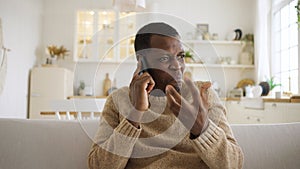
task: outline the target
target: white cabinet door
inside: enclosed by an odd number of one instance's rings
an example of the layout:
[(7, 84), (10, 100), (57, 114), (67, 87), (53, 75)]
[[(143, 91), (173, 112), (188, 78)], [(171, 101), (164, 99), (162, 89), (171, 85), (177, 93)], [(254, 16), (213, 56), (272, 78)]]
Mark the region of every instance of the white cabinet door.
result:
[(226, 115), (229, 123), (234, 124), (240, 124), (244, 122), (242, 122), (243, 118), (242, 113), (244, 109), (243, 106), (242, 107), (238, 101), (227, 101), (225, 104), (225, 105), (227, 109), (227, 113)]
[(283, 118), (285, 121), (286, 122), (300, 122), (300, 103), (285, 103), (285, 107), (286, 107), (285, 111), (283, 113)]
[(269, 103), (265, 103), (265, 107), (266, 123), (284, 123), (285, 121), (283, 115), (286, 109), (286, 107), (285, 103), (281, 103), (271, 102)]
[(228, 101), (226, 102), (227, 114), (227, 118), (229, 123), (234, 124), (248, 124), (265, 123), (265, 119), (264, 110), (252, 109), (245, 108), (243, 105), (241, 105), (239, 101)]
[(254, 109), (244, 108), (244, 111), (242, 113), (243, 119), (245, 120), (243, 120), (245, 124), (251, 124), (266, 123), (265, 120), (265, 113), (263, 109)]
[(268, 123), (281, 123), (300, 122), (300, 103), (285, 103), (269, 102), (265, 102), (264, 105), (264, 109), (260, 110), (261, 109), (249, 109), (245, 108), (237, 101), (228, 101), (226, 102), (227, 114), (227, 118), (229, 123), (234, 124), (247, 124)]

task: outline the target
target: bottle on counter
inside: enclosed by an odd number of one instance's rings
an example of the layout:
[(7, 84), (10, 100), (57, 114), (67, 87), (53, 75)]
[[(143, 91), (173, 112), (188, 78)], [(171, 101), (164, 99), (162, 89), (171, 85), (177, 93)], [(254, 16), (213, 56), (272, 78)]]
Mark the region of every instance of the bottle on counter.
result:
[(108, 96), (108, 91), (111, 87), (111, 81), (109, 77), (109, 73), (106, 73), (106, 76), (104, 80), (103, 87), (103, 94), (104, 96)]

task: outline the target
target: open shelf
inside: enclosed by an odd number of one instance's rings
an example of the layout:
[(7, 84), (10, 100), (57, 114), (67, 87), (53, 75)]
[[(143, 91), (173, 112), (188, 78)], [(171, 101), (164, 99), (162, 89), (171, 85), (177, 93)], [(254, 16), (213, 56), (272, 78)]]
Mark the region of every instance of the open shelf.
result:
[(223, 45), (240, 45), (243, 43), (240, 41), (228, 41), (222, 40), (224, 41), (220, 40), (183, 40), (184, 43), (197, 44), (208, 44)]
[(254, 65), (243, 65), (239, 64), (231, 65), (227, 64), (229, 65), (223, 64), (203, 64), (191, 63), (187, 63), (186, 66), (188, 67), (203, 68), (207, 67), (208, 68), (238, 68), (242, 69), (245, 68), (254, 69)]

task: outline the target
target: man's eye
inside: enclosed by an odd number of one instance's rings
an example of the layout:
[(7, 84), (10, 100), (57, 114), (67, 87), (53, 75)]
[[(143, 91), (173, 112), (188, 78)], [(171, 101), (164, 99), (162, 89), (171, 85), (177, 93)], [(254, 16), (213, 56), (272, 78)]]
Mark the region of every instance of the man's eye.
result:
[(166, 62), (170, 59), (169, 58), (168, 56), (164, 56), (160, 57), (159, 61), (162, 62)]
[(185, 54), (181, 54), (176, 57), (179, 59), (181, 58), (181, 59), (185, 57)]
[(181, 54), (177, 56), (177, 60), (183, 60), (185, 56), (185, 54)]

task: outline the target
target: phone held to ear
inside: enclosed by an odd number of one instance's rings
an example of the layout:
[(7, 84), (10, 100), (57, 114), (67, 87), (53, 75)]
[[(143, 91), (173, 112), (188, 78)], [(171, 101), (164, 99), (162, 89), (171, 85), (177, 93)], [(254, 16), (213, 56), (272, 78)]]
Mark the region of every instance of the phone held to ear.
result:
[(145, 72), (147, 72), (148, 66), (148, 64), (145, 58), (143, 57), (145, 56), (141, 56), (141, 60), (142, 64), (141, 71), (137, 74), (141, 75)]

